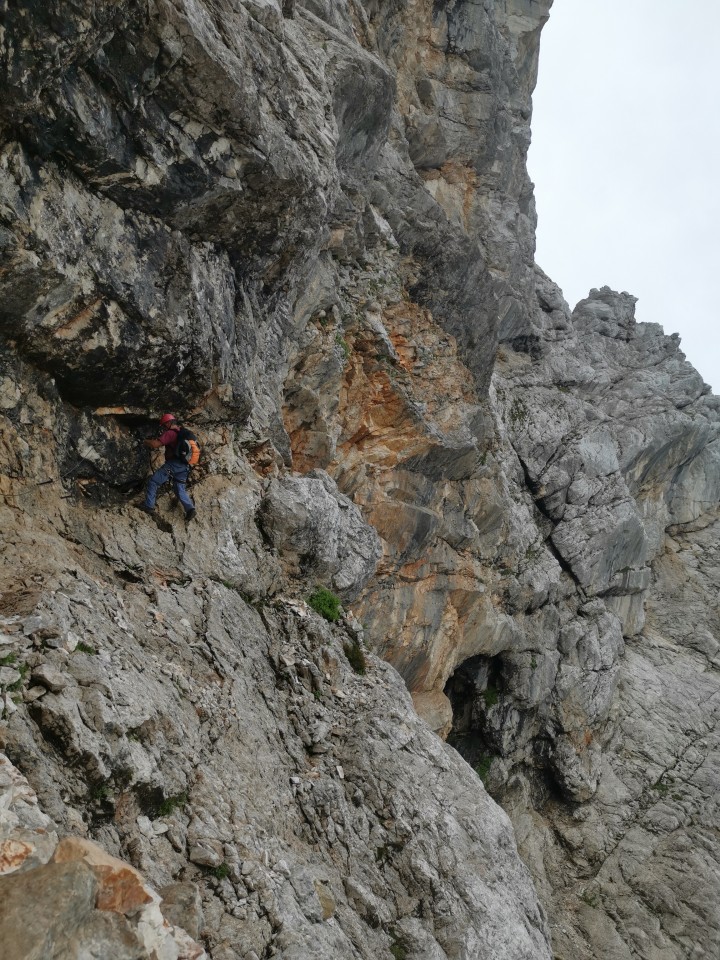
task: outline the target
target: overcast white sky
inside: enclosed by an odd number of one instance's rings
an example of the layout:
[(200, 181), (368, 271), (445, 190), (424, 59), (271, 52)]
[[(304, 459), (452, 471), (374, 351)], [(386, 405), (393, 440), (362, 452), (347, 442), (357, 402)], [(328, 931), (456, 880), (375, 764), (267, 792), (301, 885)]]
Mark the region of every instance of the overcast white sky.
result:
[(529, 161), (539, 216), (536, 261), (561, 287), (571, 307), (593, 287), (607, 285), (637, 296), (637, 320), (661, 323), (666, 333), (680, 333), (683, 351), (715, 393), (720, 393), (720, 339), (718, 333), (720, 258), (720, 0), (696, 0), (686, 4), (668, 0), (555, 0), (541, 40), (539, 81), (534, 95), (533, 138)]

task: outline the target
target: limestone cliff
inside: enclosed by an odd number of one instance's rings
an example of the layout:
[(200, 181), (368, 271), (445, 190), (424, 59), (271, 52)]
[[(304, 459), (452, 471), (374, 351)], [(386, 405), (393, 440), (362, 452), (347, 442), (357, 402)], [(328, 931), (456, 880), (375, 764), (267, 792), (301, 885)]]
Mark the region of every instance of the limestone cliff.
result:
[[(210, 956), (213, 960), (322, 957), (623, 960), (715, 956), (720, 945), (717, 587), (720, 404), (660, 327), (634, 322), (632, 297), (601, 288), (571, 310), (533, 261), (535, 214), (525, 163), (541, 30), (552, 0), (339, 0), (136, 0), (51, 2), (3, 9), (0, 183), (0, 519), (4, 544), (0, 570), (0, 747), (0, 879), (16, 914), (32, 916), (33, 889), (48, 903), (72, 903), (45, 941), (49, 912), (33, 917), (41, 956)], [(142, 440), (169, 408), (194, 426), (205, 452), (192, 488), (199, 516), (188, 526), (170, 497), (152, 519), (133, 508), (150, 466)], [(102, 912), (97, 848), (128, 863), (150, 913)], [(325, 620), (305, 602), (319, 585), (338, 594), (347, 613)]]

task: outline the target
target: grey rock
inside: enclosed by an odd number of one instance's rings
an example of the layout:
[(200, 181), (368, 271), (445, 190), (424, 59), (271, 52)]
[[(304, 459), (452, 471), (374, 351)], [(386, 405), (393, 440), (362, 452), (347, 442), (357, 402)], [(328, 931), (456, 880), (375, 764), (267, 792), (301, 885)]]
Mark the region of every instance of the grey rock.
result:
[(48, 663), (44, 663), (33, 670), (31, 676), (31, 680), (42, 685), (50, 691), (54, 693), (59, 693), (68, 686), (68, 679), (67, 674)]
[(54, 825), (38, 806), (37, 797), (26, 780), (4, 755), (0, 753), (0, 875), (8, 875), (28, 870), (48, 862), (55, 848), (58, 838)]
[(205, 837), (201, 837), (190, 842), (189, 851), (189, 859), (194, 863), (213, 868), (218, 868), (223, 862), (224, 853), (222, 845), (219, 841), (212, 838)]
[(159, 892), (162, 899), (161, 907), (163, 915), (172, 925), (181, 927), (186, 930), (193, 939), (198, 939), (203, 927), (203, 920), (202, 903), (197, 886), (192, 883), (173, 883), (161, 888)]
[[(178, 876), (196, 881), (203, 917), (191, 889), (173, 892), (215, 958), (383, 956), (523, 959), (550, 956), (549, 927), (514, 845), (516, 839), (549, 917), (557, 956), (676, 959), (713, 950), (718, 939), (716, 703), (720, 403), (657, 325), (635, 323), (633, 296), (600, 287), (570, 311), (561, 293), (533, 264), (535, 211), (525, 160), (541, 29), (551, 2), (429, 4), (254, 0), (100, 5), (79, 0), (69, 11), (54, 3), (7, 10), (0, 45), (5, 72), (0, 153), (0, 311), (1, 645), (30, 667), (33, 686), (3, 702), (0, 737), (60, 829), (93, 835), (165, 888)], [(201, 436), (205, 460), (193, 476), (198, 518), (187, 528), (172, 496), (162, 496), (154, 522), (126, 506), (151, 464), (138, 441), (154, 429), (161, 404), (187, 418)], [(88, 915), (61, 950), (134, 957), (134, 933), (119, 920)], [(8, 864), (42, 862), (41, 818), (21, 790), (7, 809)], [(297, 600), (321, 581), (355, 609), (331, 626)], [(402, 681), (375, 653), (394, 663), (423, 717), (458, 747), (475, 772), (417, 718)], [(353, 671), (346, 652), (362, 640), (366, 673)], [(12, 661), (0, 668), (9, 686), (22, 677)], [(516, 831), (484, 790), (480, 776), (510, 815)]]
[[(7, 877), (0, 877), (0, 894), (4, 908), (0, 912), (0, 935), (5, 956), (10, 960), (47, 957), (73, 940), (94, 911), (97, 882), (91, 869), (84, 863), (40, 865), (34, 870)], [(34, 905), (32, 910), (27, 910), (31, 901)]]
[(7, 687), (14, 685), (22, 679), (22, 674), (16, 668), (4, 666), (5, 667), (0, 667), (0, 686)]
[[(144, 837), (140, 812), (121, 827), (137, 863), (159, 878), (195, 862), (205, 869), (196, 877), (203, 903), (204, 929), (213, 955), (227, 948), (262, 953), (271, 931), (254, 913), (252, 897), (259, 898), (281, 926), (286, 949), (352, 957), (360, 921), (343, 890), (344, 866), (320, 868), (307, 844), (323, 842), (357, 864), (356, 877), (365, 887), (383, 890), (382, 872), (392, 863), (399, 876), (399, 899), (375, 896), (388, 920), (411, 914), (420, 897), (434, 911), (430, 887), (443, 884), (443, 897), (452, 899), (461, 850), (476, 849), (477, 863), (468, 864), (467, 880), (480, 898), (493, 897), (499, 930), (520, 930), (513, 918), (518, 902), (498, 893), (505, 879), (487, 883), (475, 875), (491, 849), (513, 849), (508, 822), (484, 793), (474, 773), (415, 716), (402, 683), (391, 668), (372, 658), (372, 675), (367, 680), (353, 673), (342, 654), (343, 640), (295, 603), (264, 608), (262, 617), (233, 590), (213, 583), (175, 587), (182, 608), (189, 611), (200, 590), (210, 662), (177, 619), (166, 626), (175, 662), (191, 664), (208, 728), (144, 644), (120, 627), (113, 616), (121, 600), (130, 622), (142, 624), (154, 602), (140, 589), (111, 596), (106, 589), (66, 582), (63, 589), (77, 618), (87, 618), (90, 601), (92, 624), (117, 623), (104, 639), (111, 663), (121, 651), (127, 665), (119, 672), (107, 667), (114, 691), (115, 727), (104, 727), (108, 772), (125, 770), (131, 759), (119, 730), (134, 729), (132, 745), (152, 759), (144, 773), (133, 754), (135, 784), (116, 809), (157, 792), (169, 799), (187, 789), (188, 799), (169, 804), (168, 823), (186, 824), (187, 846)], [(545, 926), (524, 867), (512, 856), (504, 863), (533, 927), (504, 941), (502, 956), (547, 955)], [(325, 705), (293, 680), (293, 666), (277, 674), (273, 659), (281, 641), (296, 652), (285, 660), (298, 665), (306, 658), (325, 673), (332, 668), (347, 697)], [(45, 761), (42, 779), (46, 792), (73, 790), (58, 811), (69, 822), (71, 810), (85, 794), (85, 784), (69, 785), (60, 762), (51, 774)], [(462, 784), (463, 807), (452, 814), (440, 836), (434, 830), (443, 801), (428, 802), (419, 785), (431, 783), (435, 798)], [(333, 761), (308, 760), (302, 737), (306, 730), (332, 743)], [(77, 726), (73, 735), (83, 769), (93, 769), (94, 730)], [(471, 956), (474, 940), (472, 910), (462, 907), (463, 955)], [(235, 909), (240, 893), (249, 900), (231, 931), (221, 917)], [(426, 892), (418, 890), (417, 857), (425, 863)], [(233, 679), (222, 689), (215, 668), (222, 662)], [(391, 941), (381, 929), (363, 936), (379, 946)], [(11, 739), (19, 744), (27, 721), (22, 718), (12, 726)], [(208, 896), (215, 888), (224, 905), (217, 915)], [(281, 840), (274, 829), (280, 817), (287, 826), (288, 841)], [(449, 844), (458, 849), (446, 866), (443, 852)], [(288, 865), (283, 874), (269, 867), (281, 859)], [(426, 926), (425, 944), (439, 943)], [(286, 878), (304, 877), (298, 891)], [(364, 789), (359, 807), (354, 798), (360, 783)], [(484, 827), (475, 831), (479, 806)], [(443, 943), (457, 934), (442, 933)], [(242, 859), (242, 872), (233, 868)]]
[(82, 925), (75, 935), (67, 937), (55, 947), (58, 960), (70, 960), (84, 956), (95, 957), (111, 955), (118, 960), (144, 960), (148, 955), (146, 948), (126, 918), (122, 916), (105, 912), (95, 911)]
[[(704, 801), (691, 801), (694, 764), (677, 764), (666, 755), (669, 748), (678, 757), (686, 751), (673, 716), (683, 713), (686, 730), (697, 729), (684, 679), (692, 656), (714, 657), (714, 636), (706, 634), (707, 602), (717, 580), (713, 546), (716, 412), (699, 377), (679, 352), (676, 338), (665, 337), (656, 325), (635, 323), (633, 297), (597, 289), (570, 314), (541, 277), (543, 304), (534, 321), (538, 357), (528, 365), (516, 353), (500, 366), (504, 408), (512, 442), (532, 482), (534, 494), (550, 521), (552, 541), (585, 594), (602, 597), (582, 606), (560, 634), (561, 661), (554, 692), (565, 734), (554, 737), (549, 762), (559, 788), (571, 801), (581, 803), (575, 823), (549, 815), (545, 822), (559, 833), (566, 851), (559, 861), (578, 880), (589, 865), (603, 880), (581, 889), (576, 920), (553, 891), (556, 857), (540, 850), (541, 841), (527, 835), (521, 849), (544, 888), (554, 925), (556, 949), (591, 958), (598, 950), (627, 958), (651, 938), (670, 956), (683, 956), (687, 889), (679, 879), (677, 856), (655, 857), (656, 843), (672, 851), (693, 843), (687, 815), (705, 818)], [(497, 788), (519, 829), (533, 803), (515, 778)], [(712, 921), (697, 937), (710, 943), (716, 935)], [(673, 876), (674, 896), (658, 899), (658, 890), (668, 891), (668, 877)], [(653, 917), (643, 902), (646, 895), (656, 905)], [(630, 642), (625, 648), (613, 612)], [(620, 879), (633, 873), (632, 892)], [(703, 681), (713, 684), (712, 671), (703, 671)], [(617, 904), (623, 902), (622, 917), (613, 914)], [(704, 885), (715, 883), (704, 871)], [(698, 537), (704, 546), (689, 547)]]
[(376, 533), (364, 520), (359, 510), (350, 499), (340, 493), (335, 483), (324, 471), (317, 470), (304, 477), (287, 477), (271, 482), (261, 507), (261, 523), (265, 533), (295, 576), (301, 575), (331, 585), (343, 599), (352, 600), (372, 576), (381, 552), (380, 542)]

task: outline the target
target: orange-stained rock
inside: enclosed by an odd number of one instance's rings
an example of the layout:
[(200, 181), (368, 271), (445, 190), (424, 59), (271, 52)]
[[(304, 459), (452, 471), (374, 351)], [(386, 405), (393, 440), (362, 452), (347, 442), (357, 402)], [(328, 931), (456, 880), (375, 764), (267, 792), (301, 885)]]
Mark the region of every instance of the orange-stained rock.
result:
[(152, 892), (143, 879), (142, 875), (130, 865), (108, 854), (99, 846), (91, 841), (75, 837), (67, 837), (60, 841), (53, 857), (54, 862), (61, 863), (82, 860), (90, 865), (99, 883), (96, 905), (98, 909), (112, 911), (126, 915), (131, 915), (144, 905), (160, 899)]
[(0, 875), (13, 872), (18, 869), (27, 859), (33, 851), (32, 844), (14, 839), (9, 839), (0, 843)]
[(100, 882), (98, 893), (97, 905), (98, 909), (113, 911), (127, 915), (131, 915), (141, 906), (152, 901), (152, 897), (147, 888), (132, 868), (127, 866), (117, 870), (111, 867), (101, 867), (94, 867), (94, 871)]
[(0, 752), (0, 877), (26, 871), (48, 862), (57, 844), (57, 835), (52, 822), (38, 807), (37, 796), (25, 778), (4, 754)]
[[(374, 579), (357, 603), (358, 617), (365, 622), (371, 646), (399, 670), (414, 695), (418, 712), (442, 737), (448, 733), (452, 710), (442, 689), (459, 662), (471, 655), (494, 652), (503, 623), (492, 601), (492, 573), (474, 552), (487, 516), (497, 512), (487, 489), (495, 490), (495, 478), (486, 478), (484, 446), (493, 442), (495, 426), (482, 427), (479, 400), (471, 374), (458, 357), (456, 340), (437, 324), (428, 310), (404, 297), (392, 302), (370, 304), (338, 333), (336, 328), (320, 327), (288, 380), (284, 421), (291, 440), (294, 469), (303, 472), (319, 466), (327, 470), (343, 492), (352, 497), (381, 538), (383, 552)], [(467, 170), (445, 170), (449, 181), (464, 190)], [(346, 348), (344, 362), (337, 362), (339, 336)]]
[(440, 690), (426, 692), (421, 691), (411, 693), (416, 711), (441, 738), (446, 738), (452, 729), (453, 715), (452, 706), (447, 696)]

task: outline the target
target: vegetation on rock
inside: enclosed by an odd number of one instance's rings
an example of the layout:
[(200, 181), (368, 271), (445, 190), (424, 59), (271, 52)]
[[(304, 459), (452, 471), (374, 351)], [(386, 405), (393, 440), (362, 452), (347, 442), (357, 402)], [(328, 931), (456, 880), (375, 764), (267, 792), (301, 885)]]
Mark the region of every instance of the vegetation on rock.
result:
[(338, 621), (341, 615), (341, 602), (339, 597), (325, 587), (318, 587), (308, 598), (308, 603), (310, 607), (323, 617), (330, 622), (334, 622)]

